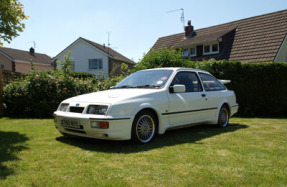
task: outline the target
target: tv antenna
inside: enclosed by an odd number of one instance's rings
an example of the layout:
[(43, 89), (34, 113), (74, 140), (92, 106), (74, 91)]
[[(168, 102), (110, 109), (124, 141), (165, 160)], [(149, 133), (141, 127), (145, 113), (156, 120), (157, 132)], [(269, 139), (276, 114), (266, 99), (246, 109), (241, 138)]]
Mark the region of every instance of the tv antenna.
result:
[(109, 56), (110, 47), (111, 43), (110, 45), (110, 33), (112, 32), (107, 32), (108, 36), (108, 45), (107, 43), (108, 47), (108, 54)]
[(181, 14), (181, 18), (180, 16), (181, 21), (183, 24), (183, 28), (185, 31), (185, 23), (184, 14), (184, 10), (182, 7), (181, 9), (171, 10), (173, 11), (168, 11), (165, 13), (170, 13), (178, 11), (182, 11)]
[(111, 44), (110, 43), (110, 36), (111, 32), (107, 32), (108, 36), (108, 47), (109, 49)]

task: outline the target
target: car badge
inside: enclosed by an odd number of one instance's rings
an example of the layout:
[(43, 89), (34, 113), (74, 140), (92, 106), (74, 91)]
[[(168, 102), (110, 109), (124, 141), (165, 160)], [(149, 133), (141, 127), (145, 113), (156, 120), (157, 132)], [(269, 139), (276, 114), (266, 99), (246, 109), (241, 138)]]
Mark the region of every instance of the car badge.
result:
[(78, 102), (76, 105), (77, 107), (81, 105), (79, 104)]

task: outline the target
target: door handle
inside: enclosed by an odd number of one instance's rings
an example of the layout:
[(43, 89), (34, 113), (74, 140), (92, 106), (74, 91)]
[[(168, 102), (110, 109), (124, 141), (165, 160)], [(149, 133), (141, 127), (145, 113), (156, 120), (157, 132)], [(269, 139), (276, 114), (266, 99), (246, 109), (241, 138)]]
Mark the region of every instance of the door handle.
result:
[(200, 96), (205, 97), (206, 97), (206, 94), (203, 94)]

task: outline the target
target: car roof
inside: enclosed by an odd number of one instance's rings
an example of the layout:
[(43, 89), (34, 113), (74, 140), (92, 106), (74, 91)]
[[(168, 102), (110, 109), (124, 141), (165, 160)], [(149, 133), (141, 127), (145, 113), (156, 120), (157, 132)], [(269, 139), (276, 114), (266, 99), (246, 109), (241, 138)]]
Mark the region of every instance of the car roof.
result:
[(191, 71), (198, 72), (202, 72), (210, 74), (210, 73), (204, 70), (196, 69), (192, 68), (176, 67), (165, 67), (161, 68), (155, 68), (142, 70), (142, 71), (153, 70), (165, 70), (180, 71)]

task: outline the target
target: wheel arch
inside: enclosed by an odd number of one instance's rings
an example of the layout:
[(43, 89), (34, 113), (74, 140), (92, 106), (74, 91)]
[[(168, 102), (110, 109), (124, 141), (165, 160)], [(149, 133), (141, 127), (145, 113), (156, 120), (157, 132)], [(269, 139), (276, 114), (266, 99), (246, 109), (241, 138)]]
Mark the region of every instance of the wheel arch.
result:
[(228, 110), (228, 116), (231, 117), (231, 108), (228, 102), (224, 102), (221, 106), (220, 108), (223, 108), (221, 107), (226, 106)]
[(147, 108), (142, 108), (136, 112), (135, 116), (141, 112), (143, 111), (147, 111), (151, 112), (154, 116), (156, 121), (156, 134), (158, 134), (160, 124), (161, 120), (160, 120), (158, 111), (155, 109), (151, 107), (145, 107)]

